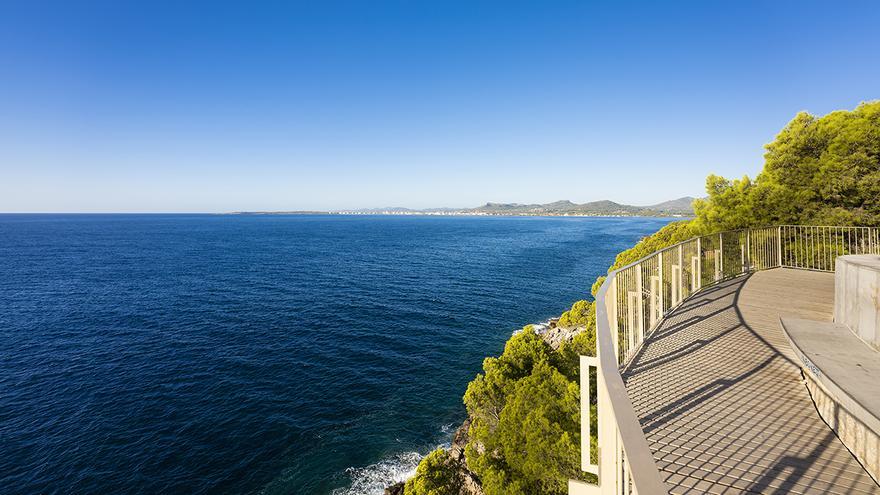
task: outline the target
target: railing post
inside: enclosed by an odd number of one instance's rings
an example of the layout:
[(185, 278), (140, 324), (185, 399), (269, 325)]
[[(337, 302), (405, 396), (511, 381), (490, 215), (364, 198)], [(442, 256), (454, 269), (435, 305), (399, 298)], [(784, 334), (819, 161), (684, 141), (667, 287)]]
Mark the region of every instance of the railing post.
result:
[(619, 337), (618, 304), (619, 305), (617, 277), (614, 277), (609, 288), (612, 304), (611, 302), (609, 314), (611, 321), (612, 338), (614, 346), (615, 358), (619, 363), (620, 356), (617, 342)]
[[(650, 276), (649, 291), (649, 331), (654, 328), (655, 325), (658, 320), (657, 316), (658, 312), (658, 299), (657, 294), (659, 291), (660, 281), (658, 276)], [(644, 336), (640, 334), (640, 342)]]
[(745, 272), (751, 272), (752, 270), (751, 252), (750, 247), (750, 237), (751, 229), (746, 229), (746, 259), (747, 263)]
[(642, 268), (640, 263), (636, 268), (636, 281), (638, 298), (637, 313), (638, 321), (637, 325), (639, 333), (640, 339), (643, 339), (644, 335), (644, 317), (643, 308), (644, 310), (643, 293)]
[[(591, 458), (591, 437), (592, 435), (590, 398), (592, 394), (590, 378), (589, 374), (590, 368), (595, 368), (597, 376), (597, 384), (601, 382), (600, 368), (596, 357), (585, 356), (580, 355), (580, 368), (581, 406), (582, 415), (581, 422), (581, 467), (582, 471), (599, 476), (599, 468), (598, 463), (592, 463)], [(601, 420), (597, 406), (597, 424)]]
[(659, 252), (658, 255), (658, 274), (659, 278), (658, 289), (658, 300), (659, 310), (657, 316), (657, 320), (662, 319), (662, 315), (665, 313), (664, 300), (664, 295), (663, 266), (664, 259), (663, 252)]
[(880, 252), (875, 252), (875, 247), (877, 244), (877, 240), (874, 239), (877, 233), (875, 228), (869, 227), (868, 229), (869, 245), (869, 249), (871, 254), (880, 254)]
[(701, 290), (702, 280), (702, 258), (701, 241), (701, 237), (697, 237), (697, 283), (695, 287), (695, 292)]
[(679, 243), (678, 252), (678, 264), (679, 268), (678, 281), (678, 294), (675, 303), (676, 305), (682, 302), (684, 296), (683, 295), (684, 286), (683, 275), (684, 271), (683, 268), (683, 245)]
[(778, 225), (777, 230), (777, 267), (783, 267), (782, 260), (782, 240), (781, 233), (782, 227)]
[(717, 266), (718, 266), (717, 270), (720, 275), (719, 279), (724, 279), (724, 274), (723, 255), (724, 257), (723, 248), (723, 233), (719, 233), (719, 245), (718, 254), (719, 252), (718, 258), (716, 261)]
[[(597, 450), (599, 454), (598, 478), (599, 484), (599, 494), (613, 494), (616, 481), (615, 471), (619, 465), (617, 459), (620, 449), (618, 439), (616, 418), (613, 413), (599, 416), (598, 429), (598, 441)], [(597, 410), (602, 409), (612, 412), (611, 401), (606, 383), (604, 379), (601, 383), (597, 381)], [(600, 351), (597, 344), (597, 360)]]

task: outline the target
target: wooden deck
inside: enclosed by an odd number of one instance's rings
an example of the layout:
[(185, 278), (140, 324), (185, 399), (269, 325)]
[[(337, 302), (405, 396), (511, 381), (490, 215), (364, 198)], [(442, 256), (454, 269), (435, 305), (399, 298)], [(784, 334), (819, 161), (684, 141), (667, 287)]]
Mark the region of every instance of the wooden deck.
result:
[(820, 320), (831, 320), (834, 274), (776, 268), (725, 282), (696, 295), (671, 314), (648, 340), (624, 373), (627, 390), (663, 477), (675, 494), (802, 493), (880, 494), (880, 489), (817, 413), (802, 380), (800, 370), (779, 325), (780, 315)]

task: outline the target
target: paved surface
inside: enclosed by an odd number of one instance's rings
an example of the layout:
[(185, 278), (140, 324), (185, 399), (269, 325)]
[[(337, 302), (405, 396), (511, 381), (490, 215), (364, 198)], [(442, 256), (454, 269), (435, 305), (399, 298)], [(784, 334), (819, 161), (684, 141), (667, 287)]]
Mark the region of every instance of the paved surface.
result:
[(880, 494), (880, 489), (819, 416), (802, 381), (801, 373), (778, 322), (781, 316), (831, 321), (834, 286), (833, 274), (787, 269), (775, 269), (728, 281), (707, 290), (688, 300), (664, 321), (624, 373), (627, 389), (664, 479), (676, 494), (803, 493)]

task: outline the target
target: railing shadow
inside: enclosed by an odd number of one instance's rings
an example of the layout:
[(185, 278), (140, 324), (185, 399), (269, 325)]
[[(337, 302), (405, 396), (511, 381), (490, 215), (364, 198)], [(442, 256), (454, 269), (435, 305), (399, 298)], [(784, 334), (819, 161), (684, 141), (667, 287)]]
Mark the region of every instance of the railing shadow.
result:
[[(788, 494), (792, 492), (800, 481), (804, 479), (808, 465), (813, 463), (805, 463), (803, 459), (819, 459), (822, 453), (830, 448), (838, 440), (833, 431), (829, 430), (809, 453), (805, 456), (784, 456), (780, 459), (758, 479), (747, 488), (748, 492), (759, 493)], [(790, 472), (782, 481), (773, 485), (778, 478), (778, 474), (786, 471)]]

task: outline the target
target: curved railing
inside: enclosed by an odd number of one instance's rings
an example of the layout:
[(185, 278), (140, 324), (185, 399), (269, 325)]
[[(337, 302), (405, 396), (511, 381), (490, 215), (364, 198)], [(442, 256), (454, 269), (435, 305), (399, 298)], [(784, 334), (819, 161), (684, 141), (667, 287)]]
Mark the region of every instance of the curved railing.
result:
[[(759, 270), (782, 267), (824, 271), (834, 271), (836, 256), (848, 254), (880, 254), (880, 227), (785, 226), (728, 231), (692, 238), (659, 251), (609, 273), (596, 296), (596, 357), (581, 356), (581, 444), (582, 470), (598, 477), (598, 484), (570, 481), (569, 492), (573, 494), (655, 494), (668, 493), (627, 393), (620, 371), (628, 365), (645, 340), (672, 310), (702, 289), (724, 280)], [(598, 457), (596, 464), (590, 459), (591, 433), (590, 402), (592, 396), (590, 372), (595, 367)]]

